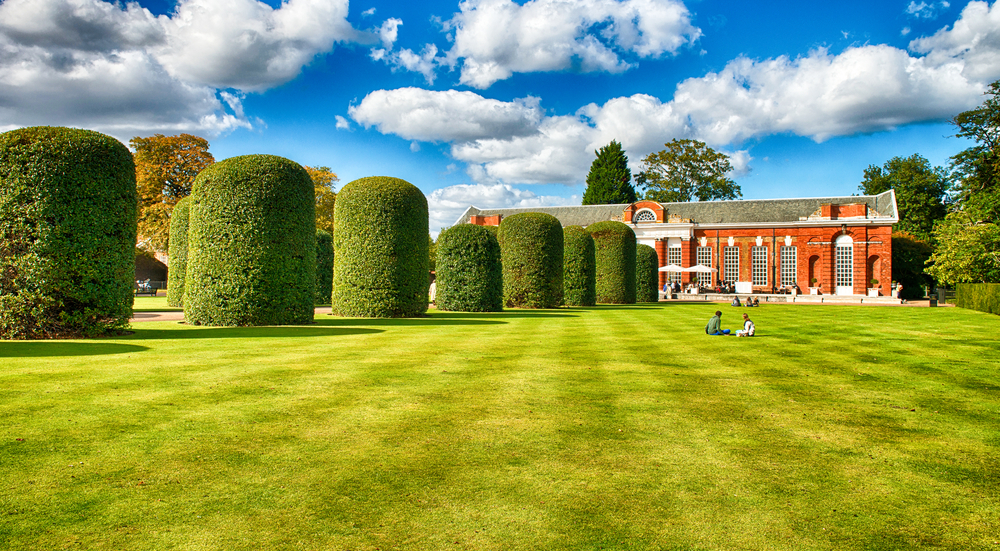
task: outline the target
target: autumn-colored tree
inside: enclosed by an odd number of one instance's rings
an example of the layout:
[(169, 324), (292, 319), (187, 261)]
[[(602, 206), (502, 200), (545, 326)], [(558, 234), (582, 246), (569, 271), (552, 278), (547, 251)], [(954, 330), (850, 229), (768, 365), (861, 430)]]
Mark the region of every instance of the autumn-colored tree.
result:
[(130, 140), (136, 167), (136, 181), (139, 197), (138, 242), (141, 248), (154, 252), (166, 252), (168, 248), (170, 215), (177, 202), (190, 194), (192, 182), (199, 172), (216, 161), (209, 151), (209, 143), (203, 138), (188, 134), (169, 136), (157, 134), (146, 138), (136, 137)]
[(336, 194), (332, 183), (339, 181), (338, 177), (328, 166), (315, 167), (303, 166), (313, 182), (315, 188), (316, 208), (316, 228), (327, 231), (332, 235), (334, 231), (334, 210)]

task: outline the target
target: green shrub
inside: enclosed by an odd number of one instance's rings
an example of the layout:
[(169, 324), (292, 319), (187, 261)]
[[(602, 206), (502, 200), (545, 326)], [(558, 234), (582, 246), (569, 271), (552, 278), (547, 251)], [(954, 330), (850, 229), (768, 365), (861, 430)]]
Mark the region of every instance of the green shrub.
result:
[(299, 165), (285, 158), (268, 155), (249, 155), (227, 159), (203, 170), (194, 180), (190, 202), (187, 268), (184, 299), (185, 317), (190, 324), (241, 326), (303, 324), (313, 322), (316, 248), (314, 187), (308, 173)]
[(596, 268), (595, 245), (593, 238), (582, 226), (568, 226), (563, 229), (564, 235), (564, 304), (570, 306), (594, 306), (596, 302)]
[(335, 225), (334, 245), (336, 258), (334, 273), (333, 309), (336, 315), (362, 317), (404, 317), (420, 315), (427, 311), (429, 280), (428, 210), (426, 198), (418, 188), (401, 179), (389, 177), (366, 177), (347, 183), (338, 194), (335, 209)]
[(470, 224), (460, 224), (443, 231), (437, 240), (436, 304), (439, 310), (475, 312), (498, 312), (503, 310), (503, 293), (500, 245), (495, 235), (484, 227)]
[(966, 308), (997, 315), (1000, 315), (1000, 284), (992, 283), (975, 284), (971, 283), (961, 283), (956, 285), (956, 301), (958, 307)]
[(636, 238), (633, 230), (623, 223), (615, 221), (605, 221), (590, 225), (585, 229), (594, 237), (596, 249), (596, 284), (597, 302), (615, 304), (634, 304), (636, 300), (635, 278), (636, 260)]
[(520, 213), (503, 219), (498, 230), (498, 238), (501, 249), (504, 298), (504, 304), (508, 307), (539, 308), (553, 308), (561, 305), (563, 297), (563, 233), (561, 225), (554, 216), (542, 213)]
[(188, 251), (188, 233), (190, 209), (190, 197), (185, 197), (176, 204), (171, 212), (168, 252), (170, 264), (168, 274), (167, 297), (168, 306), (183, 307)]
[(314, 300), (315, 304), (330, 304), (332, 299), (334, 260), (333, 238), (331, 234), (324, 230), (317, 230), (316, 235), (316, 279)]
[(658, 257), (654, 248), (648, 245), (641, 244), (637, 244), (636, 249), (636, 301), (641, 303), (658, 302), (659, 298), (658, 289)]
[(46, 338), (102, 335), (117, 332), (127, 327), (132, 314), (137, 213), (137, 196), (133, 158), (128, 149), (116, 139), (93, 131), (56, 127), (29, 127), (0, 134), (0, 338)]

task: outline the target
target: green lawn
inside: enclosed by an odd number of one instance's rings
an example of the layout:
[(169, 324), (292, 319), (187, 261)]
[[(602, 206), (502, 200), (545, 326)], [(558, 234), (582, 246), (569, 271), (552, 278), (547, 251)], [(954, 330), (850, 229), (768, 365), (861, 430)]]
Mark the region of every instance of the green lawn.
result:
[(0, 342), (0, 549), (353, 549), (789, 549), (1000, 549), (1000, 317), (960, 309), (779, 305), (750, 309), (759, 331), (754, 339), (707, 337), (702, 330), (714, 309), (724, 310), (723, 327), (736, 328), (739, 309), (711, 304), (664, 304), (484, 314), (437, 313), (421, 319), (365, 320), (319, 316), (313, 327), (203, 328), (168, 322), (134, 324), (134, 336), (86, 341)]

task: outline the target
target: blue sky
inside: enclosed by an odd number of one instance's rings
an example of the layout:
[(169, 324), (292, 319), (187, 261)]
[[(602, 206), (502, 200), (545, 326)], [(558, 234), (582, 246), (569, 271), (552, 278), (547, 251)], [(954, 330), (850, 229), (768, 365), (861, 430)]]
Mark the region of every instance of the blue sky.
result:
[(43, 124), (93, 128), (127, 141), (130, 137), (187, 132), (208, 137), (216, 159), (252, 153), (279, 154), (306, 165), (331, 167), (345, 183), (367, 175), (393, 175), (414, 183), (429, 197), (432, 231), (451, 224), (469, 204), (485, 207), (579, 204), (593, 151), (614, 139), (623, 143), (635, 172), (642, 158), (673, 138), (697, 138), (731, 155), (745, 199), (854, 194), (866, 166), (919, 152), (939, 166), (968, 144), (954, 137), (948, 118), (981, 103), (986, 85), (1000, 77), (1000, 7), (988, 2), (868, 1), (830, 3), (651, 0), (488, 0), (400, 2), (329, 0), (142, 0), (133, 5), (89, 0), (3, 0), (0, 4), (0, 130)]

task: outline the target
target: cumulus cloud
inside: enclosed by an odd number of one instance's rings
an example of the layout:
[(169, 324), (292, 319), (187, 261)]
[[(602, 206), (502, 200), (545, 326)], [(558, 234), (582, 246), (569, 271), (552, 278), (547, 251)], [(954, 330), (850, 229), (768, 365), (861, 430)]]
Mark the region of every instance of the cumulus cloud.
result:
[(702, 31), (691, 24), (690, 12), (680, 0), (531, 0), (522, 5), (510, 0), (465, 0), (459, 4), (460, 11), (441, 25), (454, 45), (444, 55), (432, 61), (424, 58), (422, 64), (414, 63), (413, 52), (408, 50), (411, 63), (406, 65), (402, 57), (383, 52), (375, 55), (395, 67), (423, 73), (428, 82), (434, 81), (429, 75), (438, 66), (461, 67), (460, 82), (477, 88), (485, 88), (516, 73), (573, 70), (584, 72), (603, 72), (620, 73), (631, 67), (631, 63), (622, 57), (647, 58), (671, 54), (698, 39)]
[(211, 135), (263, 124), (243, 112), (241, 93), (264, 90), (294, 78), (316, 55), (331, 50), (335, 42), (376, 43), (380, 33), (355, 31), (346, 20), (348, 0), (290, 0), (277, 10), (255, 0), (180, 0), (171, 16), (155, 16), (137, 3), (120, 4), (96, 0), (6, 0), (0, 4), (0, 127), (51, 124), (81, 126), (101, 130), (126, 139), (136, 134), (183, 131)]
[(480, 208), (520, 208), (550, 206), (575, 205), (580, 204), (581, 198), (575, 195), (568, 198), (553, 196), (540, 196), (530, 191), (503, 184), (461, 184), (438, 189), (434, 191), (427, 197), (429, 210), (430, 226), (435, 236), (440, 229), (452, 226), (470, 205)]
[(411, 88), (375, 91), (349, 112), (358, 123), (410, 140), (451, 142), (451, 157), (466, 163), (472, 180), (481, 184), (544, 183), (578, 184), (584, 179), (596, 150), (615, 139), (623, 144), (636, 171), (642, 157), (674, 138), (697, 138), (730, 154), (736, 175), (750, 171), (750, 153), (739, 147), (749, 139), (786, 132), (820, 141), (836, 136), (883, 131), (914, 122), (945, 119), (980, 104), (986, 84), (1000, 77), (1000, 54), (997, 37), (1000, 30), (1000, 8), (972, 1), (952, 28), (910, 43), (911, 52), (885, 45), (854, 46), (835, 55), (822, 48), (796, 58), (782, 57), (758, 60), (742, 57), (732, 60), (720, 71), (680, 82), (670, 102), (645, 94), (614, 98), (601, 105), (589, 104), (570, 115), (543, 116), (539, 99), (529, 98), (504, 103), (469, 92), (437, 92)]
[(349, 114), (357, 122), (366, 127), (375, 126), (381, 133), (397, 135), (409, 140), (432, 141), (466, 141), (486, 138), (492, 136), (517, 136), (531, 133), (543, 116), (537, 98), (529, 97), (509, 102), (488, 99), (472, 92), (456, 91), (432, 91), (411, 87), (392, 90), (379, 90), (369, 93), (360, 104), (349, 108)]
[(339, 130), (351, 130), (351, 123), (344, 117), (340, 115), (336, 115), (335, 118), (336, 123), (335, 127)]
[(1000, 77), (1000, 4), (996, 3), (991, 6), (986, 2), (974, 1), (965, 6), (960, 17), (950, 29), (946, 27), (929, 37), (918, 38), (910, 42), (909, 49), (920, 54), (925, 54), (925, 63), (934, 66), (945, 66), (951, 64), (961, 64), (962, 76), (972, 81), (989, 82)]

